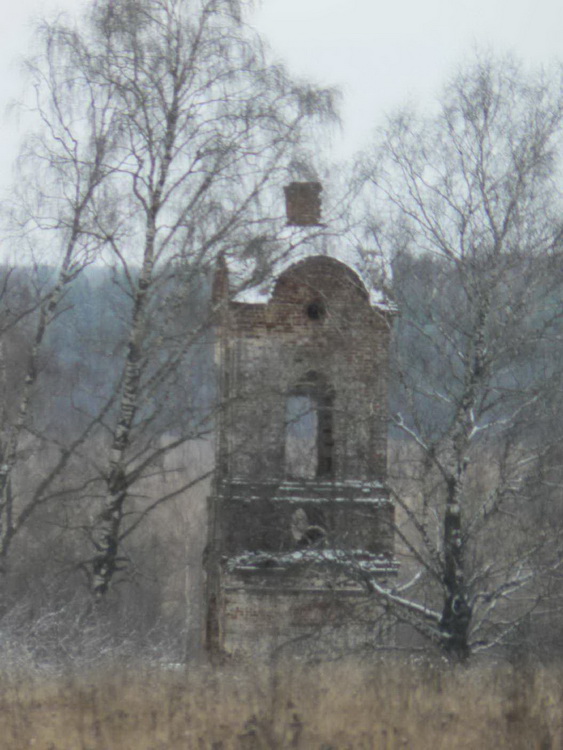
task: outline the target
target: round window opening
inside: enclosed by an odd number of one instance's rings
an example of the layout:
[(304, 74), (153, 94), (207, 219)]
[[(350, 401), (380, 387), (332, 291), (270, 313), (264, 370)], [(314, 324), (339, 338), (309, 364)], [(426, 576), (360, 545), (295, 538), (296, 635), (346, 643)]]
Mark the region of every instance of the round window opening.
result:
[(325, 308), (323, 302), (319, 300), (316, 300), (307, 305), (306, 310), (307, 315), (309, 319), (318, 321), (322, 319), (325, 315)]

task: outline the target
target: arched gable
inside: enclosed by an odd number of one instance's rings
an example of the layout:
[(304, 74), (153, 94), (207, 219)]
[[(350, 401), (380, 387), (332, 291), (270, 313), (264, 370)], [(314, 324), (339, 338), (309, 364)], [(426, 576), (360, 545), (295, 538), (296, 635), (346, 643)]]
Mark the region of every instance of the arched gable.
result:
[[(348, 300), (356, 299), (359, 304), (364, 303), (369, 305), (369, 294), (364, 283), (356, 272), (343, 262), (328, 256), (317, 255), (311, 256), (292, 264), (279, 274), (274, 286), (271, 301), (276, 302), (304, 302), (309, 298), (314, 305), (315, 294), (321, 306), (317, 311), (322, 314), (322, 303), (340, 297)], [(310, 309), (313, 316), (315, 309)]]

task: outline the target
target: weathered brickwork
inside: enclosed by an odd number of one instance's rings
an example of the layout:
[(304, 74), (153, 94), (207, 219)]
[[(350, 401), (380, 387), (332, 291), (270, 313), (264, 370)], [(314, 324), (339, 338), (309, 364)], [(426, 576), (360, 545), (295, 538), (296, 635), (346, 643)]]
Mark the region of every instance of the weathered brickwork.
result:
[[(377, 606), (365, 600), (365, 577), (393, 575), (393, 508), (386, 486), (387, 442), (387, 367), (390, 321), (387, 310), (371, 306), (366, 288), (355, 272), (335, 258), (314, 255), (296, 263), (279, 275), (270, 299), (261, 305), (231, 301), (226, 267), (219, 267), (213, 293), (222, 310), (217, 327), (217, 358), (221, 381), (222, 407), (218, 430), (216, 487), (210, 502), (210, 525), (207, 568), (208, 648), (229, 653), (265, 652), (310, 637), (316, 644), (321, 630), (332, 645), (345, 648), (366, 638), (366, 620), (375, 619)], [(358, 618), (357, 609), (370, 607), (371, 617)]]
[(321, 211), (321, 204), (320, 195), (322, 191), (322, 186), (317, 182), (306, 182), (304, 183), (294, 182), (284, 188), (286, 200), (286, 208), (288, 224), (303, 226), (315, 225), (320, 223)]

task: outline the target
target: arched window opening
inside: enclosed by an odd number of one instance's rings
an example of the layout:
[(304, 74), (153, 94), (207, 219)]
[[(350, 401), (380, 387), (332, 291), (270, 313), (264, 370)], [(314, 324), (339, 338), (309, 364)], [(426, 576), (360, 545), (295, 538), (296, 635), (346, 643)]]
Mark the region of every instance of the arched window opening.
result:
[(314, 402), (310, 395), (289, 395), (286, 404), (286, 426), (285, 445), (286, 473), (291, 477), (305, 479), (315, 478), (317, 471), (317, 449), (316, 444), (318, 429), (318, 417)]
[(285, 468), (287, 477), (302, 479), (329, 478), (333, 475), (333, 396), (315, 373), (309, 373), (305, 381), (299, 384), (287, 398), (285, 420)]

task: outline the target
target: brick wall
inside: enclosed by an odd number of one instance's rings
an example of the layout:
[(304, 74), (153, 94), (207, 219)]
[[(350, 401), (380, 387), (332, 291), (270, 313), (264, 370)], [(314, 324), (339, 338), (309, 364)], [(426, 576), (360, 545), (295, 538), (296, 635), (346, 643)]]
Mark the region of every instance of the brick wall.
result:
[[(219, 432), (220, 460), (215, 494), (211, 499), (210, 557), (208, 585), (212, 631), (220, 648), (233, 653), (273, 648), (304, 636), (308, 629), (327, 625), (334, 643), (358, 643), (367, 627), (349, 614), (351, 600), (378, 612), (375, 602), (367, 603), (361, 583), (345, 573), (345, 565), (325, 564), (324, 558), (311, 564), (276, 565), (276, 559), (309, 544), (306, 532), (301, 539), (295, 528), (301, 524), (316, 532), (310, 537), (326, 558), (347, 550), (381, 557), (384, 575), (392, 575), (394, 510), (385, 485), (387, 473), (387, 401), (389, 321), (385, 311), (371, 307), (366, 289), (356, 274), (344, 264), (327, 256), (314, 256), (295, 264), (279, 277), (270, 300), (264, 304), (226, 303), (217, 334), (223, 401)], [(314, 412), (317, 447), (316, 472), (301, 481), (289, 476), (287, 406), (291, 395), (308, 398)], [(262, 563), (256, 570), (248, 562), (248, 553), (262, 553)], [(246, 564), (237, 568), (237, 559), (246, 557)], [(221, 269), (223, 290), (226, 271)]]
[[(311, 372), (317, 373), (327, 384), (333, 395), (334, 478), (386, 480), (387, 393), (389, 325), (385, 315), (370, 307), (366, 292), (354, 273), (338, 261), (324, 257), (314, 257), (295, 265), (279, 279), (271, 301), (265, 305), (233, 304), (230, 313), (228, 337), (228, 367), (231, 377), (227, 399), (232, 401), (229, 411), (230, 475), (239, 477), (284, 476), (285, 397)], [(311, 308), (314, 304), (318, 317), (311, 317)]]

